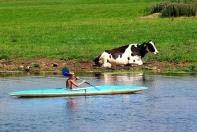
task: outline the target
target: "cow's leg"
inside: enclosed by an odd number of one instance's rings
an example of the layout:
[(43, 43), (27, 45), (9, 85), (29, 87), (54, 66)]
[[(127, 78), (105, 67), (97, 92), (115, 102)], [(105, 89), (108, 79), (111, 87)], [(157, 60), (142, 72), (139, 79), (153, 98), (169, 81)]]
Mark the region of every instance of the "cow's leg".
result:
[(109, 63), (105, 63), (101, 66), (107, 68), (111, 68), (111, 64)]
[(139, 65), (143, 65), (143, 62), (141, 58), (138, 58), (136, 61), (137, 64)]
[(102, 67), (109, 68), (111, 68), (112, 65), (111, 64), (108, 60), (109, 59), (103, 58), (103, 62)]
[(143, 62), (141, 56), (133, 56), (129, 58), (128, 64), (134, 64), (139, 65), (143, 65)]

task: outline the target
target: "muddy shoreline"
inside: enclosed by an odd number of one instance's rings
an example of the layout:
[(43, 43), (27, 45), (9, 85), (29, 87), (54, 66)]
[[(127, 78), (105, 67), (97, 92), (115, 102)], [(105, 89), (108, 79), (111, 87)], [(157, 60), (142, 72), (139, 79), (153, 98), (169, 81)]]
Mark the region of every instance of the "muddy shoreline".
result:
[(172, 63), (167, 62), (163, 62), (153, 61), (145, 62), (144, 65), (140, 66), (136, 66), (136, 65), (121, 67), (123, 66), (113, 66), (111, 69), (98, 67), (94, 66), (94, 62), (93, 61), (89, 61), (69, 60), (49, 59), (41, 58), (43, 59), (24, 59), (0, 60), (0, 74), (5, 73), (16, 73), (20, 72), (29, 73), (57, 73), (57, 74), (61, 72), (62, 67), (67, 67), (71, 70), (75, 72), (103, 72), (124, 71), (134, 72), (139, 71), (148, 71), (156, 73), (173, 72), (181, 72), (188, 71), (184, 69), (187, 69), (190, 64), (191, 63), (186, 62), (178, 63), (170, 62)]

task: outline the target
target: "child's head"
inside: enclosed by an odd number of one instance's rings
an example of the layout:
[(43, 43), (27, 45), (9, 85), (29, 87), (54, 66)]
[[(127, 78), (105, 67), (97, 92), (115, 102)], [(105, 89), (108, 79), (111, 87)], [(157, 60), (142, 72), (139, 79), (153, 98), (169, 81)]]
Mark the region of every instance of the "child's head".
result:
[(75, 76), (74, 72), (70, 72), (69, 74), (69, 78), (73, 79)]

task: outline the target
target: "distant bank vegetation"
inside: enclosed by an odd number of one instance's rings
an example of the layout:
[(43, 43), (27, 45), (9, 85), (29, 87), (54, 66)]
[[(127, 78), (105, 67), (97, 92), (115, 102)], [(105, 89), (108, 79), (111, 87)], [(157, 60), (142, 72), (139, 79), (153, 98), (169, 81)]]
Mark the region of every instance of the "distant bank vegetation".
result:
[(169, 2), (167, 2), (159, 3), (152, 6), (148, 9), (147, 8), (148, 14), (159, 13), (161, 13), (161, 17), (175, 17), (186, 16), (188, 17), (192, 16), (196, 16), (197, 8), (197, 2), (195, 2), (192, 0), (173, 0)]

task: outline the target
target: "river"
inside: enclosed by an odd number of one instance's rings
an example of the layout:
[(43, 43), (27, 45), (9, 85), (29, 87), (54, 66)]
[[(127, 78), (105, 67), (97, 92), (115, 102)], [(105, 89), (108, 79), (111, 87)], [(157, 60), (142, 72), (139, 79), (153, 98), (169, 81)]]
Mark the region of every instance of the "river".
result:
[(65, 86), (65, 78), (58, 76), (38, 76), (0, 77), (0, 131), (3, 132), (56, 132), (54, 131), (61, 132), (197, 132), (197, 76), (181, 76), (153, 75), (140, 73), (136, 74), (127, 73), (123, 74), (115, 74), (105, 73), (103, 74), (82, 74), (80, 77), (89, 81), (96, 85), (107, 84), (136, 84), (148, 87), (148, 89), (141, 93), (137, 94), (109, 95), (89, 96), (46, 98), (17, 98), (11, 97), (7, 94), (14, 91), (32, 89), (59, 88)]

